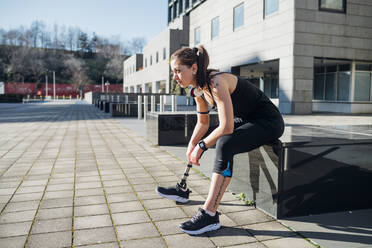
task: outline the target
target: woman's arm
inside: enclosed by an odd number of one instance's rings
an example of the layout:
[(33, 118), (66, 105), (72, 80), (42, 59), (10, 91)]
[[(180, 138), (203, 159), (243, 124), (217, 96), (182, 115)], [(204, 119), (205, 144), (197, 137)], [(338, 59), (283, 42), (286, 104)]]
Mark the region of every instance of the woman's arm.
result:
[[(207, 148), (215, 145), (219, 137), (232, 133), (234, 129), (234, 119), (233, 108), (230, 94), (227, 81), (220, 81), (219, 77), (214, 79), (214, 87), (212, 91), (218, 110), (219, 126), (203, 140)], [(189, 161), (194, 164), (199, 165), (198, 161), (203, 151), (199, 146), (195, 146), (190, 155), (189, 156)]]
[[(195, 127), (194, 128), (193, 133), (190, 139), (188, 146), (186, 155), (189, 161), (190, 161), (190, 155), (194, 148), (197, 144), (203, 137), (205, 135), (209, 128), (209, 114), (197, 114), (197, 123)], [(205, 101), (204, 99), (203, 99), (199, 96), (198, 96), (194, 98), (196, 102), (197, 106), (197, 111), (200, 112), (207, 112), (209, 111), (209, 107)]]
[(219, 137), (229, 134), (233, 133), (234, 127), (234, 117), (232, 101), (230, 95), (228, 86), (228, 82), (224, 81), (221, 81), (220, 77), (216, 77), (214, 81), (214, 88), (212, 89), (212, 93), (214, 97), (215, 101), (217, 105), (219, 121), (219, 125), (211, 134), (207, 136), (204, 140), (206, 147), (210, 147), (216, 144)]

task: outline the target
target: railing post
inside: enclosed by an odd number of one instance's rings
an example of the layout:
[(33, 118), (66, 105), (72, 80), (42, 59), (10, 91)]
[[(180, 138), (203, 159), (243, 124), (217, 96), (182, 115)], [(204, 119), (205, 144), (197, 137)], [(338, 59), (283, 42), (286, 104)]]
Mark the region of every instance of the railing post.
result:
[(146, 117), (148, 110), (148, 95), (145, 95), (144, 98), (144, 120), (146, 123), (147, 117)]
[(156, 112), (156, 103), (155, 105), (156, 101), (155, 95), (151, 95), (151, 112)]
[(142, 119), (142, 96), (140, 95), (138, 95), (138, 102), (137, 100), (138, 108), (138, 119)]
[(176, 99), (177, 101), (176, 95), (172, 95), (172, 112), (176, 112), (177, 110), (177, 102)]

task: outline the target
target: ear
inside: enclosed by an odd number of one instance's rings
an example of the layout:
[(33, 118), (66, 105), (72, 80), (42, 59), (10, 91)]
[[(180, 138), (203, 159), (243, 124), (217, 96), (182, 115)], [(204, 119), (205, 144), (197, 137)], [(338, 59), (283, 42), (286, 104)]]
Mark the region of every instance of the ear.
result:
[(191, 67), (191, 68), (193, 75), (196, 75), (198, 68), (197, 64), (195, 62)]

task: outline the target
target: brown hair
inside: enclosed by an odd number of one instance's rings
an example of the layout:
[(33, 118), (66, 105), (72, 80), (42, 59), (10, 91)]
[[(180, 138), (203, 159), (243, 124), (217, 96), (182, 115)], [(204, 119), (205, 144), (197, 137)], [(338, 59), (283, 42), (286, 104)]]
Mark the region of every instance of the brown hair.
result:
[(196, 63), (198, 68), (196, 76), (196, 82), (198, 87), (203, 88), (208, 84), (210, 83), (209, 77), (209, 73), (212, 71), (207, 69), (209, 64), (209, 56), (206, 50), (203, 46), (197, 46), (199, 47), (189, 48), (188, 47), (179, 49), (176, 51), (171, 55), (171, 60), (175, 59), (179, 60), (181, 64), (191, 67), (194, 63)]

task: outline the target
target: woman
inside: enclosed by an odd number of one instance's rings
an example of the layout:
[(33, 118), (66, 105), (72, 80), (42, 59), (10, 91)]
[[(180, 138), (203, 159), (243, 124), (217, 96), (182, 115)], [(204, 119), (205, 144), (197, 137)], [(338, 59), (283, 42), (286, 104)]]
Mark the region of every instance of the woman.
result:
[[(231, 179), (233, 168), (233, 156), (239, 153), (248, 152), (263, 145), (279, 138), (284, 130), (284, 123), (281, 115), (276, 106), (256, 87), (251, 83), (241, 78), (231, 74), (208, 69), (209, 57), (204, 47), (200, 46), (196, 48), (183, 48), (176, 51), (171, 57), (171, 68), (174, 74), (173, 78), (183, 88), (191, 86), (195, 88), (196, 93), (195, 99), (197, 107), (198, 117), (197, 122), (187, 148), (186, 155), (190, 163), (199, 166), (199, 159), (208, 148), (216, 145), (216, 154), (211, 182), (208, 196), (203, 206), (192, 219), (180, 225), (181, 230), (190, 234), (199, 234), (220, 228), (218, 206)], [(183, 191), (177, 184), (176, 188), (158, 188), (158, 193), (164, 197), (183, 202), (188, 200), (189, 191)], [(202, 139), (208, 130), (209, 126), (209, 105), (218, 109), (219, 126), (206, 137)]]

